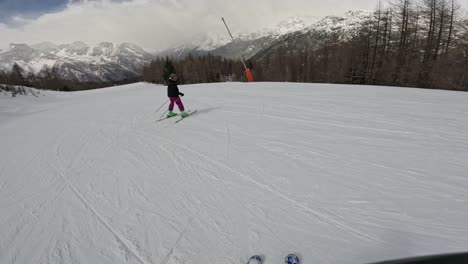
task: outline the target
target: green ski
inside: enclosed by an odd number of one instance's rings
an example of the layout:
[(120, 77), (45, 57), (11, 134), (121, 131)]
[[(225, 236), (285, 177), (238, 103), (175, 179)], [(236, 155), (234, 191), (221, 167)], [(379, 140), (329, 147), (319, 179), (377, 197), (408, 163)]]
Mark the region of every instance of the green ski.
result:
[(195, 111), (189, 111), (187, 112), (188, 116), (184, 117), (182, 117), (178, 120), (174, 122), (177, 123), (190, 116), (193, 115), (199, 111), (197, 110), (193, 110)]

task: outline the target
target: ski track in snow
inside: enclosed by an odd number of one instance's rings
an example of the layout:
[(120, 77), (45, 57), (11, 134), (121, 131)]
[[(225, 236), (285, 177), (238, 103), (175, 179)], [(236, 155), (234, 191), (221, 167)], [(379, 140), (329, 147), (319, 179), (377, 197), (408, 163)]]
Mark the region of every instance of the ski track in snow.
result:
[(207, 156), (199, 152), (190, 149), (170, 141), (169, 142), (173, 145), (185, 150), (185, 151), (194, 153), (194, 154), (198, 155), (206, 160), (206, 162), (210, 162), (214, 165), (225, 169), (239, 176), (256, 185), (261, 189), (272, 193), (280, 198), (285, 200), (310, 213), (321, 220), (334, 225), (359, 236), (366, 238), (370, 238), (370, 237), (355, 229), (351, 227), (341, 223), (321, 213), (316, 211), (289, 197), (278, 188), (274, 188), (271, 186), (263, 184), (240, 172), (226, 165), (219, 162), (214, 162)]
[(264, 83), (248, 84), (232, 83), (180, 86), (187, 96), (183, 98), (185, 106), (199, 113), (177, 124), (171, 119), (155, 123), (161, 113), (153, 113), (166, 94), (165, 87), (141, 83), (114, 88), (68, 94), (50, 93), (32, 100), (28, 97), (11, 98), (0, 96), (0, 263), (154, 263), (169, 264), (192, 263), (244, 263), (253, 253), (265, 256), (265, 264), (281, 262), (285, 255), (292, 252), (301, 255), (304, 263), (362, 263), (416, 255), (462, 251), (468, 246), (468, 195), (465, 190), (468, 186), (468, 122), (466, 118), (468, 93), (414, 89), (316, 84)]
[(104, 218), (104, 217), (100, 215), (88, 201), (84, 198), (82, 193), (78, 190), (76, 186), (71, 183), (60, 171), (51, 165), (51, 166), (56, 172), (67, 184), (67, 186), (71, 188), (73, 192), (83, 203), (86, 208), (108, 229), (125, 248), (127, 252), (135, 256), (141, 263), (146, 264), (147, 262), (142, 259), (138, 254), (135, 249), (132, 249), (132, 247), (129, 242), (120, 235), (119, 236), (118, 232), (113, 229), (110, 225)]

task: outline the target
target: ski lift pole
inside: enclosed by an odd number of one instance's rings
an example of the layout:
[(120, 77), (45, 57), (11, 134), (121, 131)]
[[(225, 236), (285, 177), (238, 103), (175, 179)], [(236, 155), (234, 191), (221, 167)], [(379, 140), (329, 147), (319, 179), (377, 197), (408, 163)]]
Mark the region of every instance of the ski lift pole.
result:
[[(248, 69), (242, 56), (241, 54), (240, 57), (240, 58), (245, 70), (245, 73), (249, 82), (253, 82), (253, 77), (250, 69)], [(234, 38), (224, 18), (222, 16), (222, 20), (233, 42), (234, 42)]]
[[(222, 20), (232, 40), (233, 42), (234, 40), (234, 38), (224, 18), (222, 16)], [(247, 69), (244, 59), (243, 59), (241, 55), (240, 58), (242, 62), (245, 69), (246, 71)]]

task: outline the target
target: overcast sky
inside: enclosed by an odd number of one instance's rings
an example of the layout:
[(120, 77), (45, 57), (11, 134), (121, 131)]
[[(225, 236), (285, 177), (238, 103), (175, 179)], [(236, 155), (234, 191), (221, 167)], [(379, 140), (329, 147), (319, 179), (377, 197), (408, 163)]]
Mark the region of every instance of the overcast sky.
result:
[[(25, 43), (32, 44), (44, 41), (48, 41), (59, 44), (72, 42), (78, 40), (94, 45), (100, 42), (107, 41), (118, 43), (127, 42), (132, 42), (148, 49), (155, 50), (163, 49), (178, 43), (199, 33), (208, 32), (216, 32), (224, 34), (224, 27), (220, 18), (225, 17), (234, 33), (239, 32), (254, 31), (265, 27), (269, 27), (291, 16), (308, 16), (323, 17), (329, 15), (340, 15), (350, 10), (365, 9), (373, 9), (379, 0), (253, 0), (98, 0), (0, 0), (0, 48), (5, 48), (10, 43)], [(461, 5), (467, 10), (468, 0), (460, 0)]]

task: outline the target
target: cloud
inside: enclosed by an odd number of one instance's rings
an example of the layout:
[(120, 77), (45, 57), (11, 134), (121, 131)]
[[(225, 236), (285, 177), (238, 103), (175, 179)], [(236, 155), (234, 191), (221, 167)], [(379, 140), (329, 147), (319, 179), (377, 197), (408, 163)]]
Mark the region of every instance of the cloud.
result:
[(72, 0), (61, 10), (31, 18), (19, 16), (15, 18), (15, 27), (0, 23), (0, 47), (4, 47), (11, 43), (35, 43), (45, 41), (50, 41), (56, 43), (67, 43), (78, 40), (92, 44), (96, 44), (103, 41), (109, 41), (117, 43), (132, 42), (151, 49), (161, 49), (169, 47), (200, 33), (214, 33), (225, 34), (223, 25), (220, 18), (225, 16), (234, 33), (239, 32), (253, 31), (270, 26), (290, 16), (298, 16), (309, 15), (321, 17), (332, 14), (340, 14), (353, 9), (371, 9), (376, 6), (377, 0), (356, 0), (352, 1), (332, 0), (326, 2), (317, 0), (258, 0), (254, 1), (246, 0), (101, 0)]
[(2, 0), (0, 3), (0, 22), (6, 23), (11, 26), (15, 25), (18, 16), (33, 18), (48, 13), (58, 11), (64, 8), (69, 2), (69, 0), (44, 0), (40, 1), (34, 0)]
[(94, 44), (102, 41), (125, 42), (134, 42), (149, 47), (160, 47), (167, 46), (184, 33), (191, 33), (199, 23), (191, 15), (204, 18), (200, 15), (201, 9), (196, 10), (192, 4), (188, 4), (177, 1), (152, 1), (146, 0), (118, 1), (101, 0), (103, 1), (88, 1), (70, 2), (66, 8), (59, 12), (46, 14), (33, 19), (17, 16), (11, 21), (15, 26), (0, 23), (0, 32), (1, 40), (0, 47), (12, 42), (24, 42), (29, 43), (33, 42), (48, 41), (59, 43), (69, 42), (75, 40), (81, 40)]

